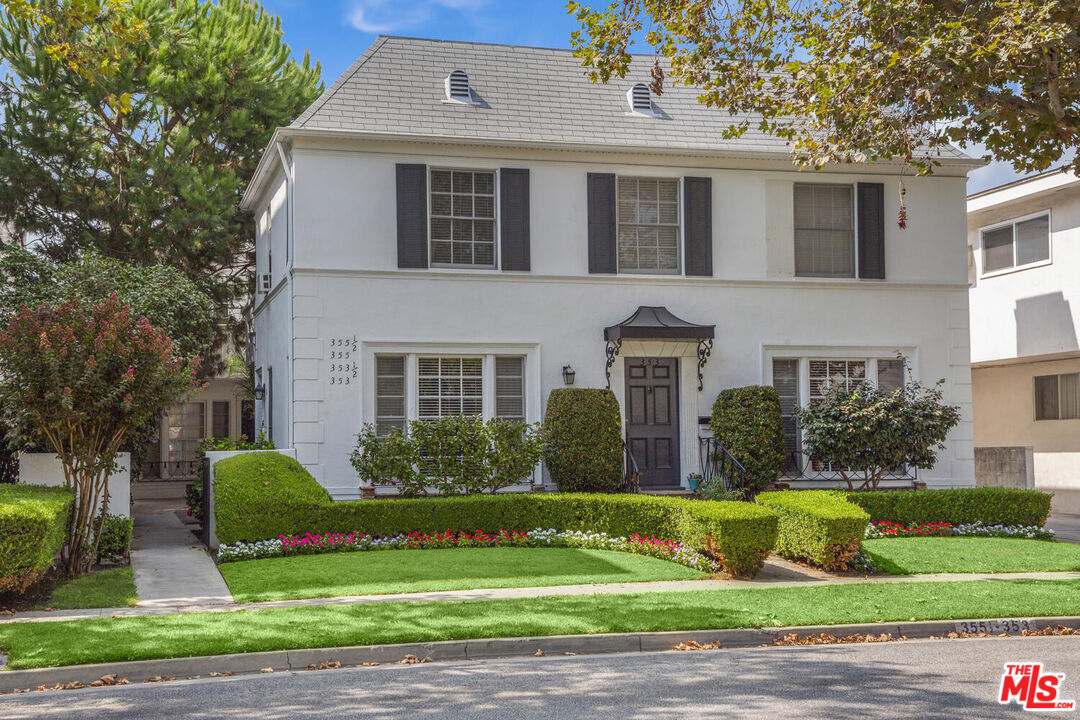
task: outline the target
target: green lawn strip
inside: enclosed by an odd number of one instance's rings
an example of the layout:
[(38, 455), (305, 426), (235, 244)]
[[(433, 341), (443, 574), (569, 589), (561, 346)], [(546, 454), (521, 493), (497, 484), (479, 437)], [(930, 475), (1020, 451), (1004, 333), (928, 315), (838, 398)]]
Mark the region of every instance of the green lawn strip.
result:
[(684, 630), (964, 618), (1053, 616), (1080, 613), (1080, 580), (1050, 581), (1013, 580), (942, 583), (869, 583), (818, 586), (579, 596), (469, 602), (393, 603), (314, 607), (0, 625), (0, 648), (10, 652), (8, 667), (14, 669), (261, 651), (476, 638)]
[(911, 537), (868, 540), (863, 541), (863, 549), (880, 569), (895, 575), (947, 573), (993, 573), (1039, 571), (1080, 571), (1080, 545), (1017, 538), (939, 537)]
[(612, 551), (559, 548), (451, 548), (428, 550), (367, 551), (301, 556), (224, 563), (219, 568), (237, 602), (254, 602), (271, 600), (485, 588), (529, 587), (600, 583), (698, 579), (706, 576), (699, 571), (660, 559)]
[(132, 607), (137, 603), (132, 568), (126, 567), (102, 570), (80, 577), (61, 582), (53, 591), (46, 606), (50, 608), (65, 609)]

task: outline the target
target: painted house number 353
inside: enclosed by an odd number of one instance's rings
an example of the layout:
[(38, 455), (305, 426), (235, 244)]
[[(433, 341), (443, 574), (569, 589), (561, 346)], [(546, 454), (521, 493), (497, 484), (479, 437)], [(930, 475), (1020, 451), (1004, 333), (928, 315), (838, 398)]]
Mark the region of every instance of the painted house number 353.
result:
[(355, 361), (358, 345), (357, 336), (350, 337), (334, 337), (329, 339), (328, 360), (329, 377), (331, 385), (350, 385), (357, 377), (357, 365)]

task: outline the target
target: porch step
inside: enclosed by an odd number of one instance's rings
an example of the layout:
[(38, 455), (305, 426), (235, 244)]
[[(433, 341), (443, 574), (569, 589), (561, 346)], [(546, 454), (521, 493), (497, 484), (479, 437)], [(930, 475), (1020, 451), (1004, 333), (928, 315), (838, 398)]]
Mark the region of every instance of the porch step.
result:
[(136, 481), (131, 484), (131, 495), (133, 500), (184, 500), (189, 480), (161, 480), (159, 481)]

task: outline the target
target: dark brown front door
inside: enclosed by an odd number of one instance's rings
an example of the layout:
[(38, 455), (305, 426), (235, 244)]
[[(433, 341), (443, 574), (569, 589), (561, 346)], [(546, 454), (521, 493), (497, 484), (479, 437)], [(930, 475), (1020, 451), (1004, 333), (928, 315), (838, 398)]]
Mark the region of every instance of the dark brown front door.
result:
[(676, 358), (626, 358), (627, 441), (641, 473), (639, 483), (644, 488), (675, 487), (681, 485), (678, 428), (678, 367)]

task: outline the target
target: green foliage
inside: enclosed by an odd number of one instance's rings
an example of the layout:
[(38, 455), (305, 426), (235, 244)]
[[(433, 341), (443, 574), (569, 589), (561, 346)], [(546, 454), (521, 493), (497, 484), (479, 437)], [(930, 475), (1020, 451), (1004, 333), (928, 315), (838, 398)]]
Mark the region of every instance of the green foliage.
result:
[(553, 390), (549, 396), (543, 429), (545, 449), (544, 460), (553, 482), (563, 492), (616, 492), (622, 485), (623, 458), (620, 409), (614, 393), (606, 389), (587, 389), (568, 388)]
[(540, 461), (542, 448), (538, 427), (497, 418), (485, 422), (476, 416), (449, 416), (431, 421), (413, 421), (408, 437), (396, 429), (380, 438), (371, 424), (363, 426), (349, 459), (364, 483), (396, 486), (405, 497), (427, 496), (431, 490), (440, 495), (467, 495), (487, 492), (491, 493), (526, 480)]
[[(572, 34), (572, 44), (595, 82), (625, 76), (630, 66), (629, 44), (643, 37), (667, 63), (654, 69), (653, 90), (662, 93), (665, 69), (675, 84), (696, 86), (701, 102), (736, 119), (724, 137), (737, 137), (751, 129), (789, 140), (797, 164), (812, 167), (895, 158), (927, 174), (939, 163), (939, 152), (950, 142), (984, 146), (995, 159), (1009, 162), (1020, 173), (1044, 170), (1064, 160), (1066, 150), (1080, 145), (1080, 84), (1070, 81), (1080, 75), (1080, 23), (1075, 0), (948, 2), (921, 0), (842, 3), (745, 0), (718, 4), (710, 0), (627, 0), (594, 10), (576, 1), (567, 5), (582, 27)], [(1080, 171), (1080, 157), (1072, 165)]]
[(714, 438), (736, 458), (747, 471), (745, 490), (751, 495), (766, 488), (778, 478), (783, 468), (785, 451), (784, 440), (784, 430), (779, 396), (775, 388), (768, 386), (750, 386), (723, 390), (717, 397), (713, 406), (711, 426)]
[(203, 523), (203, 498), (204, 494), (203, 483), (199, 478), (193, 482), (189, 483), (185, 486), (185, 503), (188, 511), (188, 515), (200, 523)]
[(199, 363), (174, 356), (174, 346), (164, 331), (154, 327), (144, 318), (137, 318), (114, 297), (88, 309), (77, 298), (56, 306), (19, 309), (0, 334), (0, 372), (6, 381), (0, 385), (0, 416), (21, 443), (40, 445), (60, 457), (67, 487), (76, 492), (74, 518), (64, 552), (65, 569), (76, 575), (86, 571), (97, 555), (92, 544), (101, 535), (102, 509), (108, 505), (108, 479), (119, 451), (157, 418), (164, 408), (183, 397), (194, 385)]
[(825, 389), (824, 398), (796, 411), (804, 435), (804, 447), (816, 460), (830, 464), (838, 470), (850, 489), (854, 488), (853, 477), (861, 473), (861, 489), (877, 488), (882, 477), (891, 469), (908, 466), (924, 469), (932, 468), (949, 432), (960, 421), (959, 408), (944, 404), (940, 383), (931, 389), (913, 381), (891, 392), (878, 389), (866, 381), (852, 391), (839, 384), (833, 384)]
[[(107, 256), (126, 258), (145, 265), (162, 263), (181, 269), (193, 282), (212, 282), (212, 295), (222, 305), (245, 298), (250, 291), (254, 218), (238, 206), (242, 193), (275, 129), (287, 125), (321, 94), (320, 69), (305, 57), (297, 63), (284, 40), (280, 20), (250, 0), (140, 0), (108, 17), (136, 25), (140, 29), (109, 62), (108, 71), (87, 76), (49, 50), (56, 42), (38, 26), (10, 13), (0, 13), (0, 63), (7, 77), (0, 81), (0, 114), (5, 120), (0, 149), (0, 216), (12, 219), (16, 231), (33, 235), (51, 256), (64, 260), (91, 246)], [(111, 37), (109, 21), (73, 27), (75, 46), (93, 57), (96, 39)]]
[(119, 562), (128, 556), (133, 536), (133, 518), (114, 515), (106, 515), (101, 530), (101, 537), (97, 544), (97, 562)]
[(245, 434), (237, 437), (215, 438), (204, 438), (199, 447), (198, 452), (201, 457), (208, 451), (236, 451), (269, 450), (276, 449), (274, 441), (266, 436), (265, 431), (260, 431), (254, 440), (249, 440)]
[(910, 491), (850, 492), (845, 494), (845, 498), (866, 510), (873, 521), (888, 521), (908, 526), (926, 523), (947, 522), (954, 525), (978, 522), (990, 525), (998, 524), (1032, 526), (1043, 526), (1050, 511), (1051, 494), (1034, 490), (994, 487)]
[(778, 536), (775, 549), (777, 553), (787, 558), (811, 563), (827, 570), (843, 569), (859, 550), (870, 516), (858, 506), (847, 501), (843, 494), (833, 491), (802, 490), (760, 493), (755, 502), (777, 511), (780, 516)]
[(23, 591), (51, 567), (65, 540), (68, 520), (75, 496), (67, 489), (17, 484), (0, 485), (0, 592)]
[(215, 511), (218, 541), (225, 544), (310, 532), (358, 531), (378, 536), (415, 532), (545, 528), (603, 532), (616, 536), (642, 535), (678, 541), (718, 558), (727, 572), (736, 575), (752, 575), (759, 571), (776, 538), (777, 516), (766, 508), (751, 503), (702, 501), (638, 495), (608, 494), (509, 494), (331, 503), (327, 492), (295, 461), (276, 454), (260, 453), (226, 458), (215, 465)]

